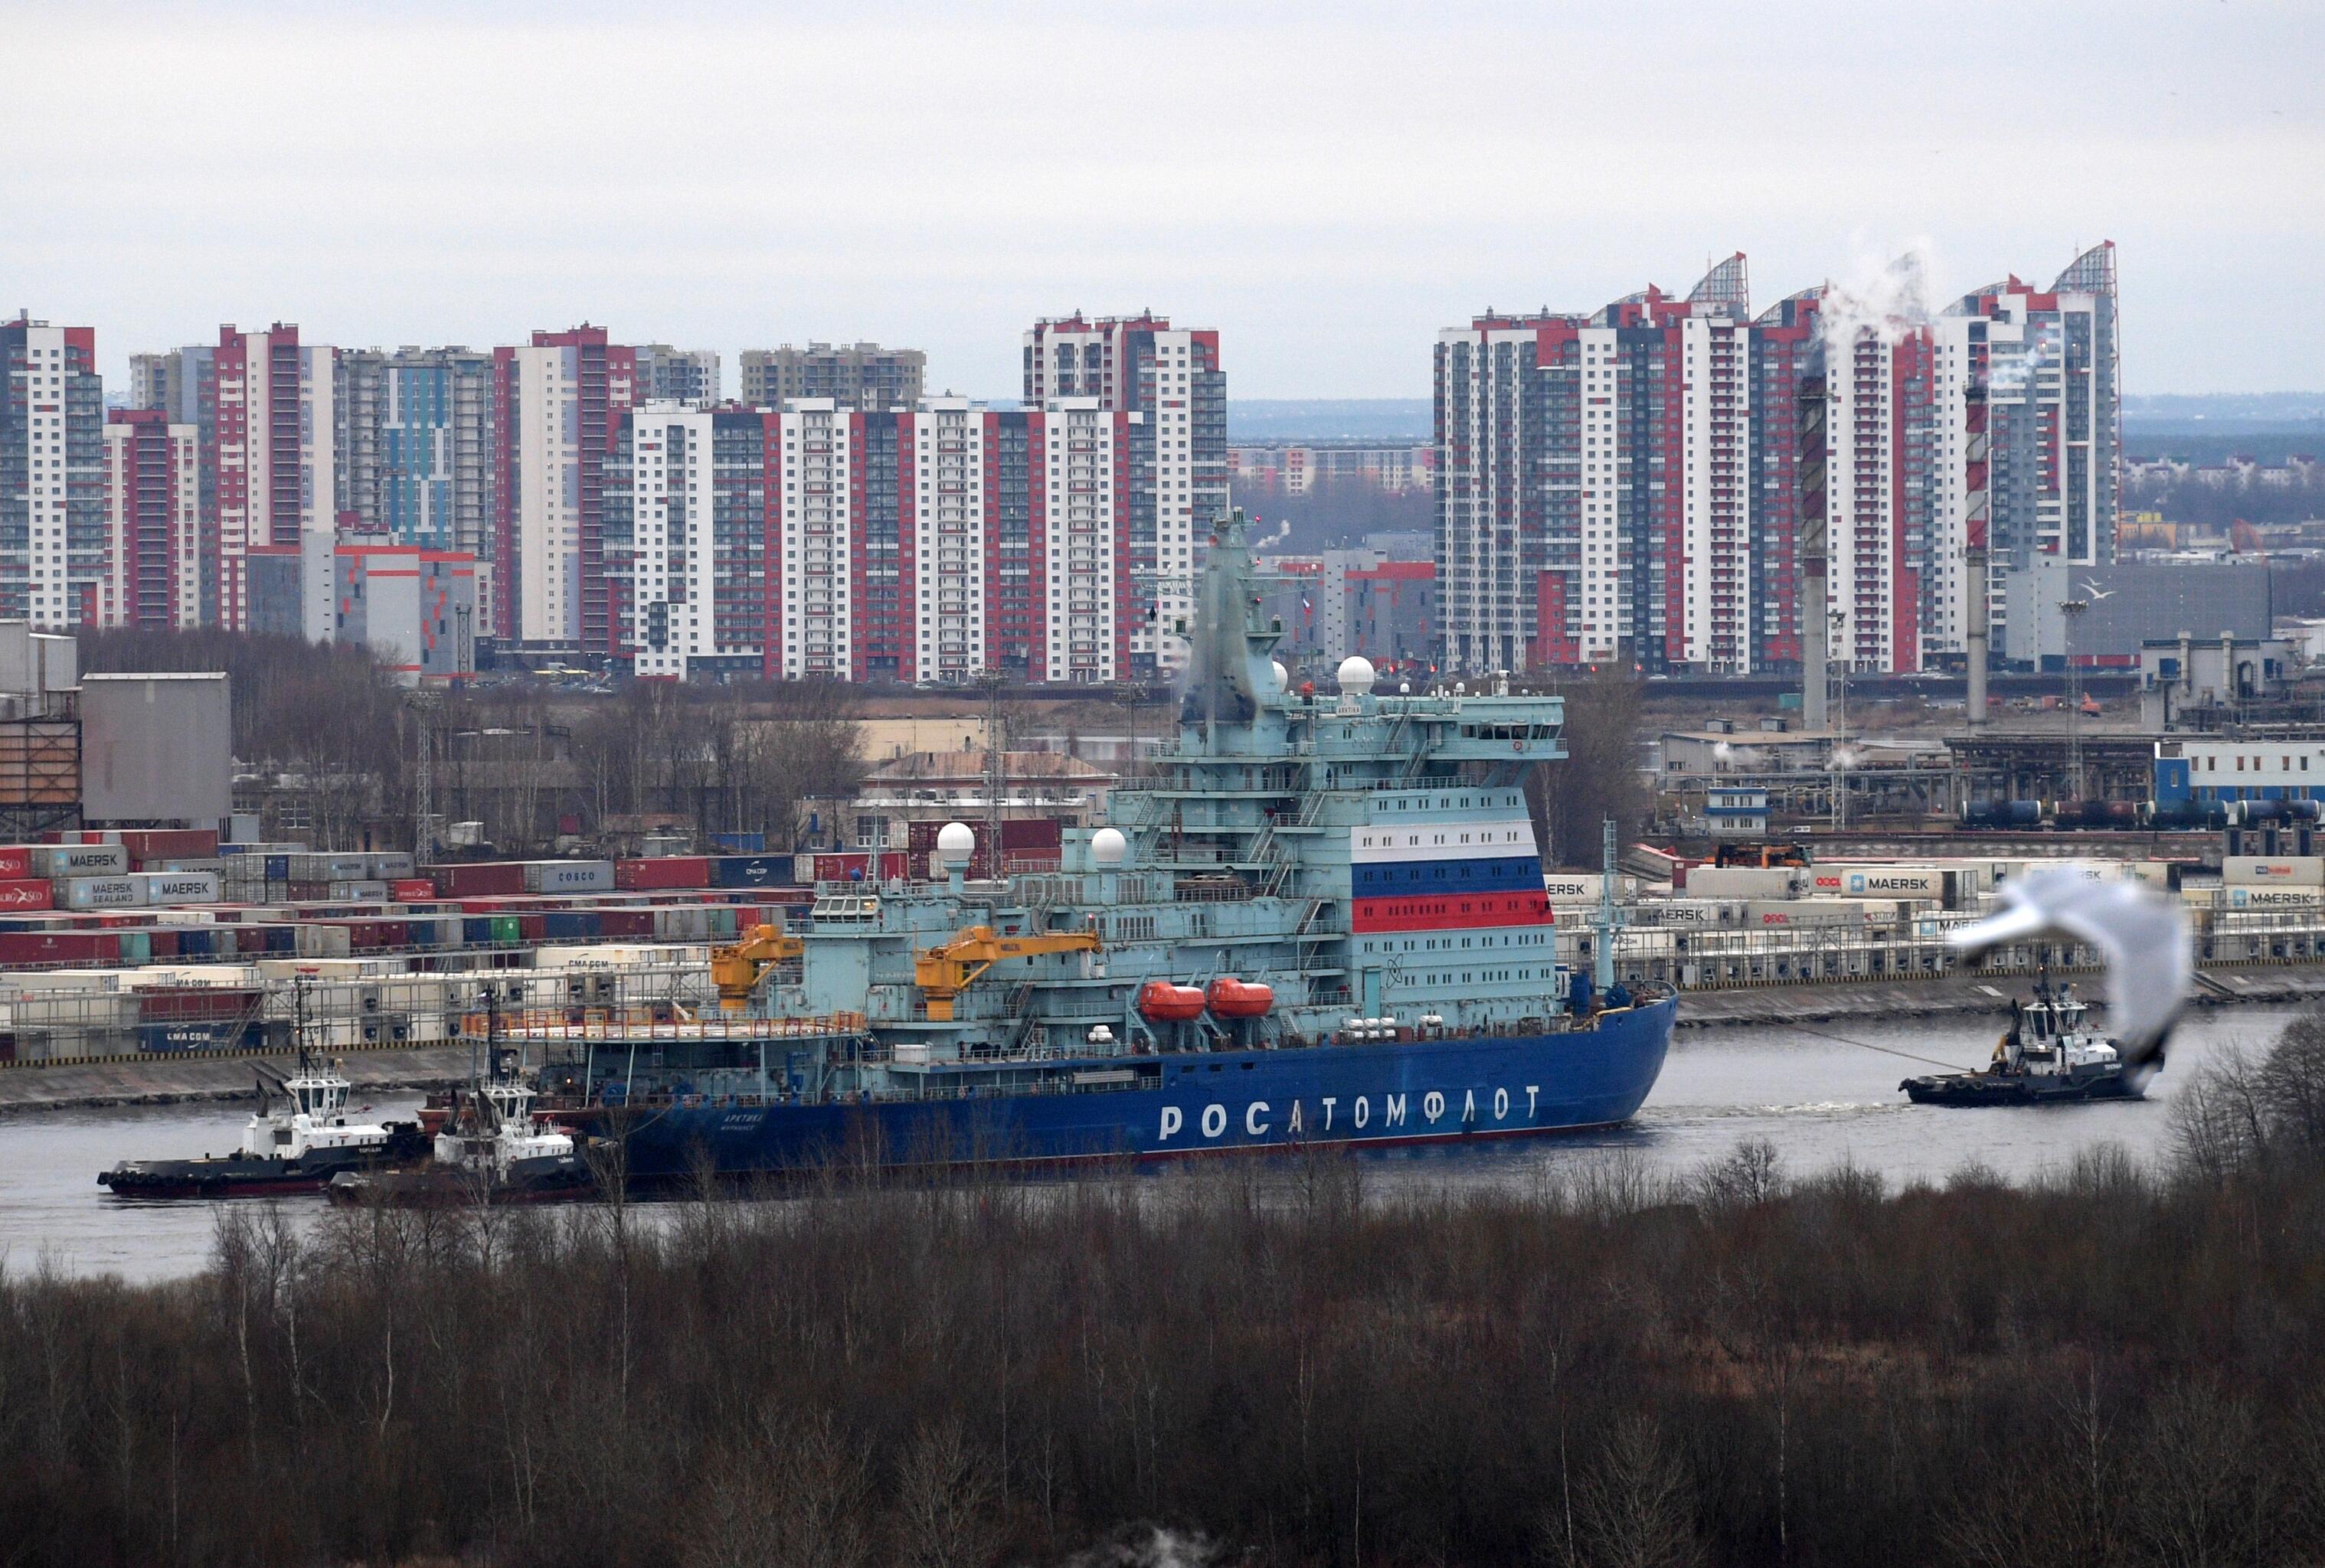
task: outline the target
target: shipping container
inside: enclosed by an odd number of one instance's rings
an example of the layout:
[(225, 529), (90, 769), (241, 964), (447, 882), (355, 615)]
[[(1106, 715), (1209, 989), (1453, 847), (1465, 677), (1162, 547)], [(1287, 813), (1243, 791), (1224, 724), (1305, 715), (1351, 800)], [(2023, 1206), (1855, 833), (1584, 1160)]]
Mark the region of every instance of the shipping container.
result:
[(220, 900), (222, 890), (221, 878), (212, 872), (146, 872), (137, 874), (136, 879), (144, 883), (144, 902), (153, 905), (194, 904), (214, 904)]
[(214, 829), (182, 828), (121, 830), (117, 840), (135, 861), (169, 858), (216, 858), (219, 852), (218, 835)]
[(33, 847), (30, 854), (30, 868), (33, 875), (52, 879), (121, 876), (129, 871), (129, 855), (124, 848), (115, 845), (60, 845)]
[[(759, 855), (715, 856), (710, 864), (711, 884), (719, 888), (749, 888), (792, 883), (793, 871), (792, 855)], [(795, 858), (803, 862), (811, 862), (814, 857), (803, 855)], [(813, 881), (811, 870), (807, 880)]]
[(523, 862), (523, 890), (540, 894), (610, 891), (615, 890), (615, 865), (611, 861), (539, 861)]
[(1691, 898), (1776, 900), (1795, 897), (1805, 872), (1796, 868), (1720, 867), (1700, 865), (1690, 868), (1684, 891)]
[(32, 861), (33, 852), (32, 846), (0, 846), (0, 881), (19, 881), (33, 877)]
[(220, 1019), (140, 1025), (134, 1032), (139, 1050), (152, 1055), (227, 1049), (253, 1051), (292, 1048), (291, 1028), (287, 1022)]
[(711, 886), (711, 862), (709, 856), (676, 856), (618, 860), (616, 863), (615, 886), (625, 890), (696, 889)]
[(471, 898), (523, 894), (526, 890), (524, 868), (521, 862), (447, 863), (430, 868), (439, 896), (449, 898)]
[(62, 879), (55, 884), (62, 907), (75, 911), (143, 906), (147, 894), (143, 878), (132, 874), (102, 876), (74, 877)]
[(46, 909), (53, 907), (54, 884), (43, 880), (0, 880), (0, 909), (12, 910)]
[[(1544, 872), (1544, 883), (1550, 902), (1555, 905), (1594, 905), (1601, 902), (1604, 874), (1560, 872)], [(1627, 903), (1636, 897), (1638, 890), (1637, 878), (1618, 875), (1616, 885), (1616, 896), (1618, 901)]]
[(327, 897), (336, 901), (357, 902), (385, 902), (389, 897), (391, 885), (387, 881), (375, 880), (341, 880), (327, 884)]
[(550, 912), (542, 917), (543, 936), (550, 939), (570, 940), (597, 938), (602, 935), (599, 914), (592, 910), (567, 910)]
[(389, 885), (389, 896), (397, 902), (407, 902), (433, 899), (438, 896), (434, 882), (425, 878), (406, 878), (394, 881)]
[(1753, 899), (1746, 904), (1746, 926), (1755, 927), (1794, 926), (1859, 927), (1866, 923), (1866, 910), (1860, 903), (1840, 900), (1796, 899)]
[(2218, 890), (2217, 905), (2221, 909), (2258, 910), (2311, 909), (2325, 907), (2325, 888), (2313, 887), (2239, 883), (2227, 885)]
[(2224, 885), (2325, 886), (2325, 857), (2227, 856), (2222, 863), (2222, 881)]
[(1880, 896), (1942, 900), (1948, 897), (1947, 872), (1936, 865), (1870, 862), (1820, 862), (1808, 869), (1803, 890), (1814, 896), (1836, 897)]

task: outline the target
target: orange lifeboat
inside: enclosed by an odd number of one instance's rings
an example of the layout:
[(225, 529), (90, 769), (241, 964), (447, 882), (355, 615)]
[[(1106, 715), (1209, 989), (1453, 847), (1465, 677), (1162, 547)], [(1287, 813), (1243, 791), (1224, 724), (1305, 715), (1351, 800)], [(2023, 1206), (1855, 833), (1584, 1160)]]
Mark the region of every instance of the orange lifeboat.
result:
[(1205, 1006), (1205, 993), (1198, 989), (1157, 980), (1145, 982), (1138, 992), (1137, 1005), (1142, 1016), (1152, 1022), (1191, 1021), (1201, 1014)]
[(1227, 977), (1219, 977), (1212, 981), (1208, 988), (1207, 1000), (1211, 1011), (1219, 1018), (1254, 1018), (1264, 1016), (1273, 1009), (1273, 989), (1264, 983), (1248, 982)]

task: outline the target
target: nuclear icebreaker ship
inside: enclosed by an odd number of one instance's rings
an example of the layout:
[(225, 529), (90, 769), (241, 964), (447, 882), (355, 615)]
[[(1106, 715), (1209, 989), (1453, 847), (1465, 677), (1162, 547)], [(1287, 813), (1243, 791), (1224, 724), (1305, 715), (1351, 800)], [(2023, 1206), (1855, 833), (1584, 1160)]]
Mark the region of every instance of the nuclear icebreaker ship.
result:
[(822, 886), (804, 923), (782, 934), (764, 927), (713, 961), (727, 1010), (716, 1018), (555, 1030), (546, 1083), (599, 1136), (619, 1139), (633, 1180), (864, 1167), (1035, 1165), (1322, 1146), (1455, 1143), (1617, 1124), (1636, 1111), (1663, 1066), (1676, 1004), (1669, 996), (1583, 1007), (1555, 957), (1553, 922), (1523, 789), (1529, 770), (1561, 758), (1561, 700), (1549, 696), (1376, 693), (1369, 664), (1347, 660), (1335, 694), (1288, 689), (1239, 515), (1216, 528), (1202, 577), (1177, 743), (1111, 796), (1107, 826), (1066, 832), (1060, 869), (988, 881), (966, 878), (975, 830), (949, 824), (940, 840), (940, 880)]

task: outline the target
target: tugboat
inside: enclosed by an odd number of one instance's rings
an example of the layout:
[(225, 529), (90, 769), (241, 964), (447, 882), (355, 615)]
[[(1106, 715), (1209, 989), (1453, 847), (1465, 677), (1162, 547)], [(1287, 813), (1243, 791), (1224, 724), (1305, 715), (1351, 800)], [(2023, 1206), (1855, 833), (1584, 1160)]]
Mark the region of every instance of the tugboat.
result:
[(346, 1113), (351, 1085), (332, 1063), (319, 1065), (302, 1045), (294, 1071), (287, 1078), (262, 1063), (257, 1069), (262, 1108), (249, 1119), (237, 1154), (186, 1159), (124, 1161), (96, 1177), (116, 1196), (141, 1198), (201, 1198), (278, 1195), (321, 1191), (334, 1177), (424, 1152), (428, 1143), (416, 1122), (350, 1123)]
[(595, 1182), (573, 1136), (542, 1123), (533, 1112), (537, 1092), (530, 1083), (519, 1051), (496, 1049), (497, 1010), (487, 1013), (487, 1055), (493, 1064), (489, 1077), (478, 1073), (468, 1092), (458, 1099), (433, 1140), (431, 1159), (415, 1166), (342, 1171), (329, 1183), (326, 1194), (335, 1203), (418, 1205), (489, 1202), (541, 1201), (588, 1195)]
[(1663, 1067), (1676, 1005), (1671, 994), (1616, 986), (1605, 920), (1589, 972), (1562, 964), (1524, 790), (1528, 774), (1565, 756), (1559, 696), (1512, 693), (1505, 675), (1380, 690), (1369, 660), (1346, 659), (1331, 692), (1292, 678), (1274, 655), (1283, 639), (1238, 513), (1213, 525), (1191, 623), (1176, 744), (1110, 793), (1100, 822), (1064, 829), (1058, 865), (969, 877), (978, 828), (947, 823), (925, 877), (820, 884), (804, 922), (760, 929), (712, 960), (718, 1012), (670, 1025), (616, 1010), (517, 1018), (508, 1033), (551, 1049), (542, 1081), (551, 1105), (620, 1144), (624, 1180), (640, 1183), (903, 1168), (1026, 1167), (1316, 1148), (1462, 1144), (1619, 1124), (1635, 1114)]
[(1916, 1103), (1963, 1106), (2010, 1105), (2143, 1098), (2146, 1074), (2127, 1073), (2118, 1047), (2087, 1025), (2088, 1005), (2075, 996), (2070, 983), (2054, 989), (2039, 979), (2033, 1001), (2015, 1005), (2011, 1026), (1996, 1044), (1992, 1061), (1985, 1072), (1926, 1075), (1904, 1080), (1899, 1086)]

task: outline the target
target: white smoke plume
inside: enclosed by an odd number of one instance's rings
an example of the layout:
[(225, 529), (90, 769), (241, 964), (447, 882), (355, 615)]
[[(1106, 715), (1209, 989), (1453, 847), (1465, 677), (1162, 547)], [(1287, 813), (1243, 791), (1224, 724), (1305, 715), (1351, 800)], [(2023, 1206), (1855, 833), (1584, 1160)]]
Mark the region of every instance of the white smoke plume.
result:
[(1884, 262), (1862, 252), (1845, 279), (1829, 281), (1820, 314), (1820, 332), (1827, 342), (1851, 343), (1868, 334), (1883, 345), (1891, 345), (1933, 320), (1932, 278), (1936, 269), (1933, 245), (1926, 239), (1913, 241), (1904, 253)]
[(1183, 1534), (1155, 1526), (1137, 1525), (1118, 1530), (1112, 1539), (1065, 1559), (1059, 1568), (1227, 1568), (1243, 1558), (1225, 1553), (1217, 1544), (1200, 1533)]
[(1250, 547), (1255, 555), (1269, 550), (1287, 540), (1291, 531), (1291, 525), (1287, 519), (1280, 521), (1275, 531)]

